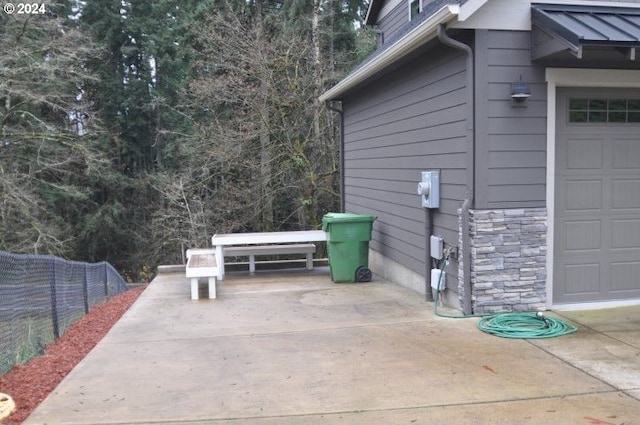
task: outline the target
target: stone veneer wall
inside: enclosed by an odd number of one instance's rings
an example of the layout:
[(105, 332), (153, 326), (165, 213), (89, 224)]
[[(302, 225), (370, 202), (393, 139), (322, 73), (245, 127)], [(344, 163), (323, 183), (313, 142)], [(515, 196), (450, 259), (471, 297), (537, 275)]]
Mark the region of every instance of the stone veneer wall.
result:
[[(471, 270), (472, 305), (474, 314), (518, 311), (533, 311), (545, 309), (546, 303), (546, 255), (547, 217), (546, 208), (527, 208), (521, 209), (487, 210), (471, 210), (469, 218)], [(459, 264), (459, 295), (463, 297), (463, 263), (466, 259), (462, 258)]]

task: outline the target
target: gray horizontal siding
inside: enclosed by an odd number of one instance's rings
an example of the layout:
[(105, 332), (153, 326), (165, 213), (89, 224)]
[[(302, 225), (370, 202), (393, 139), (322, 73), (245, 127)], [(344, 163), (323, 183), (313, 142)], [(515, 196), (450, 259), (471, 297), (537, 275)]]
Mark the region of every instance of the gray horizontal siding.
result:
[[(500, 208), (545, 207), (546, 185), (546, 86), (543, 67), (532, 64), (530, 58), (530, 31), (505, 31), (477, 30), (475, 43), (476, 75), (476, 208), (483, 209)], [(531, 86), (532, 94), (524, 107), (513, 107), (510, 97), (511, 84), (521, 77)]]
[[(347, 211), (377, 215), (371, 243), (373, 249), (422, 275), (425, 269), (425, 211), (416, 192), (421, 170), (441, 169), (441, 206), (435, 215), (435, 232), (452, 245), (458, 245), (458, 223), (457, 212), (464, 198), (466, 183), (465, 102), (465, 84), (464, 57), (448, 48), (438, 47), (418, 57), (343, 100), (345, 115), (345, 205)], [(451, 267), (452, 274), (458, 268)]]
[(378, 20), (377, 25), (378, 29), (383, 33), (384, 40), (389, 40), (396, 33), (400, 30), (402, 26), (409, 22), (409, 15), (408, 2), (404, 1), (399, 4), (386, 15)]

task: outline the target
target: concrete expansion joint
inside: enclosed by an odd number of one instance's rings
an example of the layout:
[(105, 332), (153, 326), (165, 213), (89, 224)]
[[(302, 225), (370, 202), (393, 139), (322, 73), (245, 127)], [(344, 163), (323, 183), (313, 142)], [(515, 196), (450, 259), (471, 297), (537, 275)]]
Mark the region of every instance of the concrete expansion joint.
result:
[(640, 392), (640, 387), (636, 388), (634, 388), (622, 390), (620, 392), (631, 398), (635, 399), (640, 401), (640, 396), (635, 395), (634, 392)]
[[(283, 420), (295, 418), (299, 419), (308, 418), (323, 417), (345, 415), (391, 412), (407, 412), (418, 409), (436, 409), (456, 407), (475, 406), (487, 406), (498, 405), (506, 403), (553, 400), (557, 399), (557, 396), (546, 396), (542, 397), (531, 397), (504, 399), (487, 401), (481, 401), (454, 403), (424, 404), (419, 404), (408, 406), (390, 408), (374, 409), (359, 409), (309, 412), (297, 414), (265, 415), (256, 415), (218, 418), (214, 419), (198, 420), (172, 421), (173, 424), (178, 424), (182, 422), (190, 424), (206, 424), (213, 425), (219, 422), (257, 420), (274, 420), (281, 419)], [(601, 391), (579, 392), (563, 395), (566, 397), (592, 395), (612, 394), (625, 392), (616, 390), (614, 391)], [(157, 422), (144, 422), (145, 425)], [(124, 424), (104, 424), (107, 425), (126, 425)]]
[(598, 394), (613, 393), (629, 391), (629, 389), (625, 390), (600, 377), (596, 374), (592, 373), (586, 368), (581, 367), (575, 362), (571, 362), (564, 358), (555, 354), (554, 352), (546, 349), (536, 344), (535, 344), (533, 340), (525, 340), (530, 344), (567, 365), (596, 380), (597, 380), (611, 388), (611, 390), (605, 391), (596, 391), (578, 392), (574, 394), (567, 394), (567, 396), (574, 395), (583, 395)]
[[(330, 332), (349, 329), (370, 328), (383, 327), (406, 324), (414, 324), (431, 323), (431, 319), (420, 319), (416, 320), (385, 321), (377, 323), (361, 324), (351, 324), (342, 326), (326, 327), (316, 327), (300, 329), (253, 332), (241, 333), (223, 334), (207, 336), (195, 338), (170, 338), (165, 341), (169, 341), (211, 340), (223, 338), (237, 338), (254, 337), (280, 335), (290, 335), (301, 334), (311, 332)], [(160, 343), (165, 340), (149, 340), (144, 343)], [(131, 344), (129, 343), (118, 343), (117, 344)]]
[(559, 316), (568, 321), (572, 322), (579, 327), (581, 331), (585, 330), (589, 332), (597, 334), (604, 338), (606, 338), (615, 341), (628, 347), (635, 350), (639, 350), (640, 346), (634, 345), (623, 339), (617, 338), (611, 335), (613, 334), (625, 332), (626, 331), (611, 331), (603, 332), (596, 329), (592, 327), (574, 319), (571, 319), (563, 315), (562, 312), (554, 311), (554, 315), (555, 314)]

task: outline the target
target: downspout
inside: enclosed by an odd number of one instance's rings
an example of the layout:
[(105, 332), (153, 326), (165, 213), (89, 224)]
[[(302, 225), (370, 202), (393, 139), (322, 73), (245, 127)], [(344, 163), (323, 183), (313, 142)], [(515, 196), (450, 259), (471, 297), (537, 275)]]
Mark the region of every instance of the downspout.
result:
[(470, 245), (471, 241), (469, 233), (469, 210), (474, 206), (475, 198), (475, 117), (474, 57), (472, 47), (450, 37), (446, 33), (446, 28), (445, 24), (439, 24), (437, 35), (439, 41), (445, 45), (466, 53), (467, 87), (467, 122), (466, 135), (468, 147), (467, 152), (467, 173), (468, 177), (466, 193), (461, 209), (461, 248), (463, 263), (463, 315), (472, 315), (471, 274), (470, 251)]
[(344, 114), (342, 109), (337, 108), (332, 105), (330, 101), (326, 101), (325, 106), (330, 110), (339, 114), (340, 120), (339, 124), (340, 130), (339, 152), (340, 194), (340, 212), (345, 212), (345, 181), (344, 177), (345, 172), (344, 149)]

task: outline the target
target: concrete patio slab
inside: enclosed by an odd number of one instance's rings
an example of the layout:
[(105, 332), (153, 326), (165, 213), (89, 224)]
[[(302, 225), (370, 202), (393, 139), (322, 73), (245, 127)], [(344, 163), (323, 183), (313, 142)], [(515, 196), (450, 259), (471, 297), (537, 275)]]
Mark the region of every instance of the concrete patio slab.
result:
[(640, 349), (622, 341), (637, 329), (619, 330), (602, 319), (597, 326), (622, 335), (616, 339), (585, 326), (577, 334), (549, 340), (530, 341), (502, 339), (478, 331), (475, 319), (448, 319), (434, 316), (430, 306), (417, 294), (389, 283), (333, 284), (325, 268), (309, 272), (295, 271), (229, 275), (218, 289), (218, 299), (189, 300), (189, 284), (183, 274), (160, 274), (111, 331), (23, 424), (27, 425), (128, 424), (351, 424), (475, 424), (552, 423), (575, 424), (632, 424), (640, 419), (640, 380), (634, 381)]

